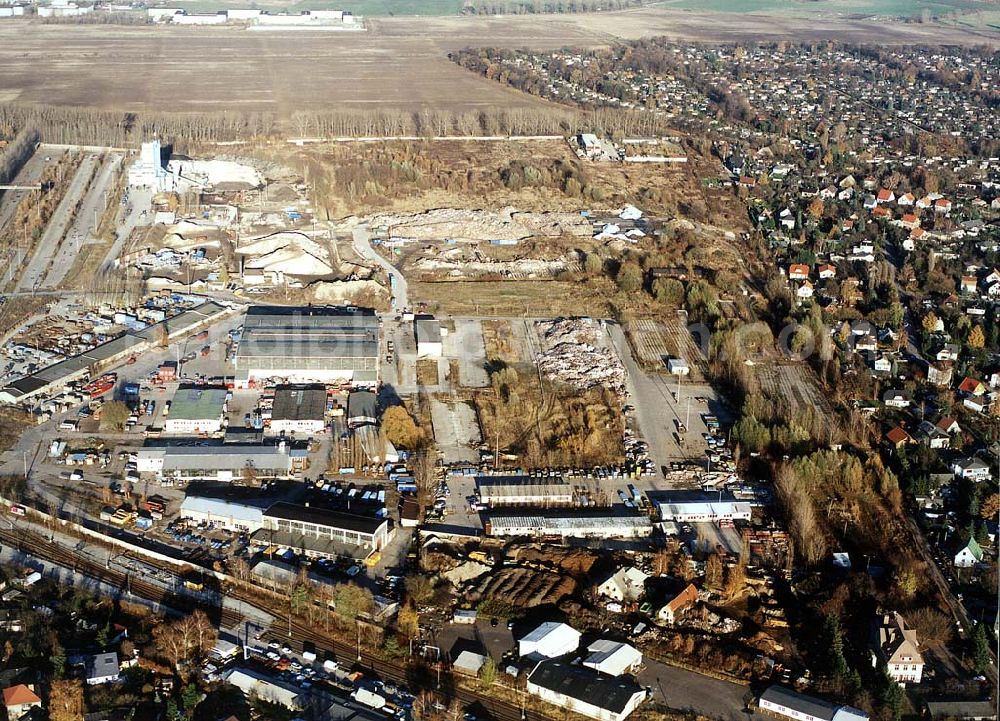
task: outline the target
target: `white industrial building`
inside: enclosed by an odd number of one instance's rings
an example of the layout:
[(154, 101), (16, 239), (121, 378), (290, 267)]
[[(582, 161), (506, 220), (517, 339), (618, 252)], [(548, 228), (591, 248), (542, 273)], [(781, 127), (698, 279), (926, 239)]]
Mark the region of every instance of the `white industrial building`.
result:
[(531, 656), (542, 658), (554, 658), (574, 652), (579, 646), (581, 633), (564, 623), (554, 622), (544, 622), (519, 640), (519, 653), (520, 657)]
[(272, 545), (290, 548), (304, 556), (334, 558), (343, 556), (364, 559), (374, 552), (380, 551), (388, 544), (390, 537), (389, 521), (386, 519), (283, 502), (279, 502), (268, 508), (263, 515), (264, 527), (253, 535), (251, 542), (257, 545)]
[(646, 698), (646, 691), (632, 680), (604, 675), (584, 666), (549, 660), (540, 662), (528, 677), (526, 689), (528, 693), (555, 705), (599, 721), (624, 721)]
[(223, 429), (224, 411), (227, 399), (227, 391), (223, 388), (183, 387), (178, 389), (170, 403), (169, 414), (164, 423), (164, 431), (169, 434), (180, 434), (217, 433)]
[(93, 12), (95, 6), (80, 6), (75, 3), (64, 0), (53, 0), (49, 5), (38, 5), (37, 10), (38, 16), (43, 18), (52, 17), (72, 17), (86, 15)]
[(583, 659), (582, 665), (604, 674), (616, 677), (637, 672), (642, 664), (643, 657), (641, 651), (626, 643), (602, 639), (594, 642), (588, 646), (589, 655)]
[(667, 366), (669, 374), (687, 376), (690, 372), (690, 366), (684, 359), (678, 358), (670, 358), (667, 362)]
[(190, 519), (196, 523), (211, 522), (216, 526), (232, 531), (252, 533), (263, 527), (263, 519), (264, 507), (218, 498), (190, 495), (185, 497), (180, 509), (180, 517)]
[(355, 386), (374, 387), (378, 383), (379, 339), (378, 319), (373, 310), (347, 306), (251, 306), (247, 311), (243, 334), (237, 350), (235, 381), (238, 387), (251, 387), (267, 379), (280, 379), (287, 383), (327, 383), (346, 382)]
[(24, 15), (26, 6), (24, 5), (5, 5), (0, 7), (0, 18), (5, 17), (15, 17)]
[(480, 503), (493, 507), (516, 506), (569, 505), (574, 501), (573, 487), (561, 478), (536, 478), (529, 476), (477, 476), (475, 480)]
[(650, 495), (652, 500), (659, 510), (661, 521), (683, 523), (751, 520), (752, 506), (750, 502), (737, 500), (732, 494), (691, 491), (676, 491), (665, 494)]
[(281, 435), (285, 434), (292, 435), (308, 436), (321, 433), (325, 428), (326, 423), (325, 418), (327, 399), (327, 393), (325, 387), (279, 387), (275, 391), (269, 428), (270, 434)]
[(792, 719), (796, 721), (867, 721), (869, 717), (861, 710), (845, 705), (838, 705), (773, 684), (760, 695), (758, 702), (759, 709), (770, 715), (785, 719)]
[(209, 446), (173, 446), (142, 448), (136, 454), (137, 470), (141, 473), (155, 473), (160, 480), (168, 479), (178, 481), (207, 480), (222, 482), (232, 482), (259, 483), (266, 480), (291, 478), (293, 462), (286, 446), (281, 442), (278, 446), (253, 446), (231, 445)]
[(175, 178), (168, 170), (163, 158), (162, 146), (157, 138), (148, 142), (142, 143), (139, 156), (128, 170), (128, 186), (147, 188), (151, 189), (155, 192), (168, 192), (173, 190), (175, 186)]
[(443, 353), (443, 346), (442, 337), (445, 332), (439, 321), (428, 317), (414, 319), (414, 323), (417, 357), (441, 357)]
[(223, 677), (226, 682), (240, 689), (248, 697), (253, 697), (291, 709), (301, 708), (299, 688), (253, 669), (245, 668), (235, 668), (226, 672)]
[(611, 509), (592, 511), (581, 511), (550, 509), (512, 509), (496, 513), (489, 513), (483, 520), (485, 535), (497, 537), (515, 536), (575, 538), (643, 538), (652, 535), (652, 522), (648, 516)]

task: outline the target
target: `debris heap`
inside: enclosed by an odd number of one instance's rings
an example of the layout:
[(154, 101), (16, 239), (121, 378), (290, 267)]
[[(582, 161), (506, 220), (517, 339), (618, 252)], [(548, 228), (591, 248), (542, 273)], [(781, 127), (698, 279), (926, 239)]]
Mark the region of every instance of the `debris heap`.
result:
[(536, 358), (536, 363), (543, 374), (552, 380), (567, 384), (580, 390), (586, 390), (597, 387), (605, 388), (624, 396), (626, 384), (626, 372), (618, 356), (612, 349), (601, 343), (603, 336), (597, 321), (587, 318), (560, 318), (552, 321), (541, 321), (536, 323), (546, 347)]

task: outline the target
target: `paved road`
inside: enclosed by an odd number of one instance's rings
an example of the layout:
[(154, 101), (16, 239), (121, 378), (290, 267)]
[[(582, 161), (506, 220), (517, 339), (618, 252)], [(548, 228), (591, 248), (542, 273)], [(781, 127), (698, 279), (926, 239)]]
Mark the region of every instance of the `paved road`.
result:
[[(39, 150), (24, 165), (12, 184), (30, 185), (39, 183), (45, 169), (48, 164), (58, 161), (65, 151), (51, 151)], [(19, 191), (11, 190), (0, 192), (0, 228), (6, 227), (13, 219), (16, 208), (28, 191)], [(26, 250), (22, 244), (10, 249), (7, 259), (7, 268), (4, 278), (5, 283), (9, 282), (16, 269), (20, 267)]]
[(382, 267), (390, 278), (394, 279), (394, 286), (392, 304), (394, 310), (402, 309), (409, 307), (408, 290), (407, 282), (402, 273), (386, 260), (371, 246), (369, 232), (367, 225), (357, 225), (352, 229), (353, 239), (353, 248), (360, 257)]
[(66, 234), (70, 223), (72, 210), (82, 198), (88, 186), (88, 182), (98, 164), (98, 156), (90, 154), (83, 158), (63, 198), (50, 219), (30, 261), (17, 284), (17, 290), (33, 290), (39, 288), (61, 241)]
[(110, 268), (123, 250), (125, 244), (131, 235), (135, 227), (142, 224), (148, 224), (152, 220), (150, 216), (151, 210), (152, 192), (146, 189), (130, 188), (128, 192), (129, 201), (126, 207), (126, 215), (118, 221), (115, 241), (109, 250), (101, 266), (102, 272)]
[(61, 284), (84, 244), (98, 242), (95, 237), (101, 214), (106, 206), (108, 187), (121, 160), (121, 155), (109, 155), (94, 178), (73, 223), (64, 237), (42, 285), (46, 288), (56, 288)]

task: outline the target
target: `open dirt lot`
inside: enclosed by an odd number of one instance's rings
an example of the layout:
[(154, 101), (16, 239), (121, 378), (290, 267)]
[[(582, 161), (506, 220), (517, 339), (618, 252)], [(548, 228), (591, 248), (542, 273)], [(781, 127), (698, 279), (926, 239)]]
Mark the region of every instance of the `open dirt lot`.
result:
[(733, 41), (742, 39), (811, 41), (834, 38), (842, 42), (999, 44), (1000, 34), (990, 29), (954, 28), (937, 23), (915, 24), (842, 18), (771, 17), (767, 15), (712, 13), (647, 8), (629, 12), (536, 17), (418, 17), (369, 19), (365, 33), (248, 32), (235, 28), (189, 28), (45, 25), (20, 21), (0, 22), (0, 83), (4, 99), (34, 103), (136, 110), (205, 111), (225, 107), (231, 110), (287, 112), (342, 107), (435, 107), (456, 110), (474, 110), (489, 106), (539, 106), (544, 101), (512, 91), (463, 71), (446, 58), (449, 50), (490, 45), (548, 50), (568, 46), (598, 46), (651, 35), (663, 35), (679, 41)]

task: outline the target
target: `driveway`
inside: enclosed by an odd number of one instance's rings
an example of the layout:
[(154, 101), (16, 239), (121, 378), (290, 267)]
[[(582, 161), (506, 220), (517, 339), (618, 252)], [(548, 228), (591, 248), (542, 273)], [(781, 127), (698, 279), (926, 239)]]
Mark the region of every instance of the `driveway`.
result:
[(402, 273), (386, 260), (371, 246), (368, 226), (363, 224), (352, 227), (353, 241), (352, 248), (362, 258), (381, 267), (389, 277), (392, 290), (392, 310), (399, 310), (409, 307), (408, 290), (408, 285)]

